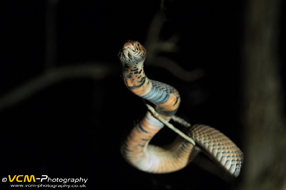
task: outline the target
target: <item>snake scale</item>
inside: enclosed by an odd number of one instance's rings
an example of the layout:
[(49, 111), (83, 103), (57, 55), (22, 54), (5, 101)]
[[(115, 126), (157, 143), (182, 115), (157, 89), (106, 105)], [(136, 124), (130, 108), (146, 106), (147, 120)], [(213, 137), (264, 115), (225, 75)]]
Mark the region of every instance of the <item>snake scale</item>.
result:
[[(168, 173), (180, 170), (185, 167), (197, 156), (199, 152), (203, 152), (225, 171), (228, 175), (236, 177), (239, 175), (243, 160), (243, 153), (229, 138), (217, 130), (206, 125), (195, 125), (184, 132), (196, 142), (195, 146), (188, 141), (179, 136), (170, 144), (164, 147), (155, 146), (149, 143), (156, 133), (157, 133), (165, 126), (149, 112), (147, 112), (144, 118), (136, 124), (125, 139), (121, 147), (121, 153), (128, 163), (140, 170), (151, 173)], [(123, 68), (123, 80), (128, 89), (136, 95), (153, 103), (158, 114), (167, 121), (171, 119), (178, 109), (181, 99), (177, 90), (173, 87), (164, 83), (148, 79), (144, 71), (143, 66), (147, 53), (144, 47), (139, 42), (128, 40), (123, 46), (118, 55)]]

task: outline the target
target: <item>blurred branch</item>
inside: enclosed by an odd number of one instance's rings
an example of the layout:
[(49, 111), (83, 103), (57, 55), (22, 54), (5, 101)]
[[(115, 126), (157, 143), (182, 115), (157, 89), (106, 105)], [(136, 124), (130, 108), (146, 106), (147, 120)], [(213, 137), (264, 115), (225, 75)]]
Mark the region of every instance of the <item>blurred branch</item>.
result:
[(145, 46), (148, 51), (148, 59), (152, 64), (153, 65), (155, 64), (156, 66), (156, 62), (154, 62), (155, 57), (159, 56), (157, 54), (161, 52), (176, 53), (178, 50), (179, 49), (177, 45), (176, 44), (178, 41), (179, 40), (177, 36), (176, 35), (172, 36), (169, 40), (165, 41), (160, 40), (160, 32), (163, 26), (164, 22), (162, 14), (159, 11), (155, 16), (150, 25), (145, 44)]
[(162, 28), (164, 23), (164, 19), (162, 14), (159, 11), (155, 16), (153, 20), (150, 25), (149, 30), (147, 35), (147, 39), (145, 43), (145, 46), (148, 52), (148, 58), (146, 64), (146, 65), (150, 65), (158, 67), (161, 67), (167, 70), (176, 77), (182, 80), (187, 82), (191, 82), (200, 78), (204, 76), (204, 72), (202, 69), (198, 69), (191, 71), (187, 71), (183, 69), (180, 65), (170, 59), (162, 57), (163, 56), (158, 56), (159, 53), (177, 53), (179, 49), (179, 47), (175, 44), (179, 41), (179, 37), (176, 35), (174, 35), (167, 40), (165, 41), (160, 40), (160, 32)]
[(169, 14), (171, 11), (170, 12), (170, 7), (172, 7), (174, 2), (174, 0), (161, 0), (160, 8), (162, 13), (163, 13), (164, 17), (164, 20), (168, 20)]
[(161, 67), (167, 70), (173, 74), (176, 77), (186, 82), (191, 82), (201, 78), (204, 76), (204, 72), (203, 70), (199, 68), (191, 71), (187, 71), (185, 70), (172, 60), (162, 57), (158, 57), (154, 59), (155, 64), (156, 62), (155, 66)]
[(13, 90), (0, 98), (0, 112), (7, 108), (12, 106), (30, 97), (39, 91), (47, 87), (48, 86), (66, 79), (72, 78), (76, 78), (89, 77), (95, 80), (100, 80), (109, 76), (116, 74), (116, 68), (112, 64), (108, 64), (104, 63), (105, 64), (91, 64), (71, 66), (62, 67), (62, 68), (51, 69), (14, 90)]

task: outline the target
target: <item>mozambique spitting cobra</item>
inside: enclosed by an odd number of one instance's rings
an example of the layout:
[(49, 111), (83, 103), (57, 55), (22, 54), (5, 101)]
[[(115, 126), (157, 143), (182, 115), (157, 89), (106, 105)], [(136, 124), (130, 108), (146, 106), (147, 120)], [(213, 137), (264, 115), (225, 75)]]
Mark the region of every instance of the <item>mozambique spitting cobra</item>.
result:
[[(148, 144), (154, 136), (165, 126), (148, 111), (144, 118), (135, 125), (125, 139), (121, 147), (121, 153), (128, 163), (140, 170), (151, 173), (168, 173), (180, 170), (188, 165), (197, 156), (199, 152), (203, 152), (229, 176), (236, 177), (239, 175), (243, 159), (243, 153), (229, 138), (217, 130), (206, 125), (197, 124), (189, 128), (184, 132), (196, 142), (195, 146), (191, 143), (178, 135), (174, 142), (164, 147)], [(180, 96), (177, 90), (173, 87), (164, 83), (148, 79), (144, 72), (143, 65), (147, 54), (145, 48), (139, 42), (128, 40), (123, 46), (118, 55), (123, 68), (123, 80), (128, 89), (136, 95), (145, 100), (152, 102), (155, 106), (156, 112), (168, 122), (176, 112), (180, 104), (181, 100)]]

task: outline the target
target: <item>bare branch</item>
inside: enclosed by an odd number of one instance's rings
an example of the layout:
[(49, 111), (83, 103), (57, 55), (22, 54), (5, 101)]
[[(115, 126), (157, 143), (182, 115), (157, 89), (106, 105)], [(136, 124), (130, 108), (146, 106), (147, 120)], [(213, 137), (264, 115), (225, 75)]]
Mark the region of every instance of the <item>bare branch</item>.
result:
[(52, 69), (45, 73), (33, 79), (25, 84), (14, 90), (13, 90), (0, 98), (0, 112), (7, 108), (13, 106), (22, 101), (28, 98), (34, 94), (50, 85), (66, 79), (72, 78), (76, 78), (89, 77), (95, 80), (100, 80), (109, 76), (116, 74), (116, 69), (110, 64), (89, 64), (72, 66), (68, 66), (60, 68)]
[(204, 73), (202, 69), (198, 69), (191, 71), (187, 71), (183, 69), (180, 65), (173, 61), (167, 58), (161, 57), (163, 56), (158, 56), (158, 53), (166, 52), (169, 53), (174, 53), (178, 52), (179, 48), (176, 44), (180, 38), (176, 35), (174, 35), (169, 39), (165, 41), (160, 40), (160, 32), (163, 25), (164, 21), (162, 14), (158, 12), (151, 23), (149, 29), (146, 42), (145, 41), (145, 46), (148, 52), (148, 58), (146, 64), (152, 66), (161, 67), (167, 70), (176, 77), (182, 80), (187, 82), (191, 82), (200, 78), (204, 76)]
[(172, 60), (162, 57), (157, 57), (152, 64), (152, 66), (161, 67), (167, 70), (173, 74), (176, 77), (186, 82), (190, 82), (194, 81), (203, 77), (205, 73), (204, 72), (202, 69), (196, 69), (191, 71), (187, 71), (185, 70)]
[(164, 41), (160, 40), (160, 32), (163, 26), (164, 20), (163, 21), (163, 16), (159, 11), (155, 16), (150, 25), (145, 44), (144, 44), (148, 52), (148, 55), (149, 63), (153, 63), (155, 58), (159, 52), (171, 52), (175, 53), (178, 48), (176, 44), (175, 43), (179, 40), (171, 37), (168, 41)]

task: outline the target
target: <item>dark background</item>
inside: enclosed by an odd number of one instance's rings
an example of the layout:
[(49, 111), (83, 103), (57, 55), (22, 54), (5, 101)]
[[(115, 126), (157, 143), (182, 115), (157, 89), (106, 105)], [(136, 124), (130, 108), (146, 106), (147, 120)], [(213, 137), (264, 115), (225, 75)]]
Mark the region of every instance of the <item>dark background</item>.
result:
[[(116, 73), (99, 80), (94, 80), (88, 77), (76, 78), (57, 82), (43, 89), (17, 104), (0, 111), (2, 166), (2, 177), (9, 175), (39, 175), (46, 174), (52, 177), (88, 177), (87, 187), (106, 189), (114, 185), (119, 189), (229, 189), (233, 186), (192, 164), (180, 171), (171, 174), (157, 175), (145, 173), (134, 169), (125, 162), (119, 152), (121, 139), (136, 119), (140, 118), (146, 109), (141, 100), (128, 91), (125, 87), (120, 76), (121, 70), (117, 54), (123, 43), (129, 39), (137, 40), (144, 44), (150, 23), (160, 7), (160, 1), (88, 1), (60, 0), (56, 9), (56, 30), (57, 48), (54, 68), (87, 63), (106, 63), (115, 69)], [(170, 84), (178, 89), (182, 97), (182, 102), (178, 114), (193, 123), (201, 123), (211, 125), (224, 133), (240, 147), (243, 138), (241, 130), (242, 126), (240, 117), (241, 79), (240, 67), (243, 38), (244, 1), (231, 1), (186, 1), (167, 1), (166, 21), (159, 36), (164, 40), (177, 33), (180, 39), (177, 45), (181, 48), (177, 54), (164, 55), (176, 62), (187, 71), (199, 68), (205, 71), (204, 77), (192, 82), (185, 82), (173, 76), (172, 73), (162, 68), (148, 66), (144, 69), (148, 77)], [(46, 17), (47, 1), (11, 1), (1, 1), (0, 12), (1, 34), (0, 41), (2, 48), (0, 55), (0, 92), (2, 96), (46, 72)], [(153, 143), (163, 144), (171, 141), (174, 135), (167, 128)], [(281, 73), (285, 73), (285, 66), (281, 65)], [(281, 56), (285, 47), (280, 46)], [(286, 20), (283, 14), (281, 23)]]

